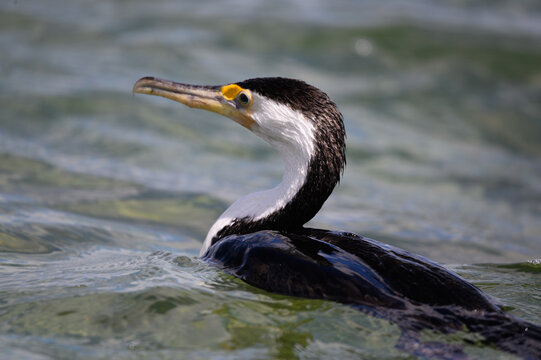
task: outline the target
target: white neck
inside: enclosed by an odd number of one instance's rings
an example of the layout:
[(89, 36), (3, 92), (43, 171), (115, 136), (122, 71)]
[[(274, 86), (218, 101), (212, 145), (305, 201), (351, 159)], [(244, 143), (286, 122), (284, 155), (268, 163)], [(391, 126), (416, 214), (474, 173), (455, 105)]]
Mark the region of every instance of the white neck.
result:
[[(262, 107), (266, 105), (267, 109), (255, 109), (254, 114), (265, 114), (265, 117), (255, 118), (256, 124), (250, 129), (256, 134), (268, 142), (280, 152), (285, 164), (285, 169), (281, 184), (271, 189), (258, 192), (243, 196), (236, 201), (221, 215), (208, 232), (200, 254), (203, 255), (212, 243), (213, 239), (220, 230), (231, 224), (237, 219), (248, 218), (252, 220), (260, 220), (281, 209), (294, 198), (304, 184), (308, 173), (309, 164), (315, 149), (314, 142), (314, 131), (313, 124), (300, 113), (284, 105), (259, 101)], [(280, 135), (276, 136), (278, 130)]]

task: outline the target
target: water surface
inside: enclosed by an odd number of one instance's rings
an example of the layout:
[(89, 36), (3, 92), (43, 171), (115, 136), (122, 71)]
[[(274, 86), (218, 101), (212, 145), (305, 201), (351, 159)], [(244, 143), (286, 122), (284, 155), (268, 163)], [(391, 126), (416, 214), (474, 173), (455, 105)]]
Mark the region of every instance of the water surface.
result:
[[(541, 324), (541, 8), (536, 1), (413, 2), (341, 1), (289, 1), (250, 3), (231, 1), (30, 1), (6, 1), (0, 5), (0, 248), (0, 352), (4, 358), (38, 359), (225, 358), (263, 359), (274, 358), (412, 358), (393, 347), (400, 334), (398, 327), (335, 303), (278, 296), (255, 289), (199, 261), (196, 257), (207, 230), (229, 203), (244, 194), (276, 185), (281, 176), (281, 160), (266, 144), (236, 124), (213, 114), (191, 110), (164, 99), (131, 95), (131, 86), (139, 77), (149, 75), (202, 84), (222, 84), (257, 76), (283, 76), (300, 78), (325, 90), (341, 108), (346, 125), (348, 166), (339, 187), (310, 225), (357, 232), (437, 260), (480, 287), (516, 315)], [(479, 359), (507, 358), (508, 354), (462, 342), (469, 334), (450, 336), (426, 334), (428, 340), (464, 344), (465, 352)]]

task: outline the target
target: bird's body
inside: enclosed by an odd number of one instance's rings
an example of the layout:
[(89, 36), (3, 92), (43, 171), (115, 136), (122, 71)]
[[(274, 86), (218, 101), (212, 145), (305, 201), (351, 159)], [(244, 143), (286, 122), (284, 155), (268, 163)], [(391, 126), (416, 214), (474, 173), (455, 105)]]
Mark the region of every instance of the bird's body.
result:
[[(398, 324), (411, 341), (411, 334), (425, 328), (446, 332), (468, 329), (486, 336), (484, 341), (526, 358), (541, 358), (541, 328), (510, 316), (478, 289), (452, 272), (429, 260), (402, 250), (357, 235), (303, 227), (320, 209), (339, 181), (345, 165), (345, 132), (341, 114), (326, 94), (303, 81), (283, 78), (259, 78), (222, 86), (199, 86), (182, 84), (150, 77), (139, 79), (134, 88), (134, 92), (163, 96), (193, 107), (209, 110), (229, 117), (265, 140), (281, 154), (285, 164), (284, 178), (275, 188), (244, 196), (231, 205), (211, 227), (201, 251), (202, 258), (253, 285), (272, 292), (295, 296), (327, 299), (348, 304), (375, 315), (384, 317)], [(446, 358), (449, 354), (418, 343), (409, 349), (410, 340), (399, 345), (424, 356)], [(460, 350), (453, 349), (453, 357), (460, 355)]]
[(310, 298), (322, 298), (368, 308), (405, 309), (412, 306), (426, 304), (433, 306), (458, 306), (467, 310), (498, 312), (499, 308), (485, 295), (472, 285), (436, 263), (398, 248), (350, 233), (306, 228), (295, 232), (261, 231), (244, 235), (235, 235), (226, 237), (209, 249), (203, 258), (217, 265), (253, 285), (279, 293)]

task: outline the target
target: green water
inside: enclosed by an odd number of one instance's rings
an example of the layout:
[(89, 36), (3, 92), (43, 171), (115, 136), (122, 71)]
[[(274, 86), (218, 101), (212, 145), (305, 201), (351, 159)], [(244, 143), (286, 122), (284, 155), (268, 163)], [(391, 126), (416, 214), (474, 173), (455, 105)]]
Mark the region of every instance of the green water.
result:
[[(357, 232), (439, 261), (477, 285), (517, 316), (541, 324), (541, 7), (536, 1), (410, 2), (344, 1), (330, 2), (289, 1), (252, 3), (228, 1), (6, 1), (0, 7), (0, 358), (13, 359), (338, 359), (413, 359), (394, 347), (401, 332), (396, 326), (335, 303), (278, 296), (258, 290), (199, 261), (196, 256), (207, 231), (227, 205), (244, 194), (276, 185), (282, 174), (281, 160), (266, 144), (236, 124), (214, 114), (190, 110), (168, 100), (131, 95), (132, 84), (145, 74), (199, 84), (222, 84), (257, 76), (298, 77), (327, 91), (342, 111), (348, 136), (348, 165), (340, 186), (310, 225)], [(461, 344), (473, 358), (508, 359), (510, 355), (469, 342), (473, 334), (444, 335), (426, 332), (426, 340)]]

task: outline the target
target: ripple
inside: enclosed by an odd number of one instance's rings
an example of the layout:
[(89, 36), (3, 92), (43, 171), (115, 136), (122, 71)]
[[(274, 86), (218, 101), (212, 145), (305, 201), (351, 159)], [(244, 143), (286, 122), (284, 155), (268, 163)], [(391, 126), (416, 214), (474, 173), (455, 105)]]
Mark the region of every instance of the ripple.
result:
[[(202, 1), (137, 1), (78, 2), (26, 0), (1, 2), (0, 49), (2, 56), (0, 143), (0, 347), (7, 358), (131, 359), (136, 358), (192, 359), (355, 358), (397, 359), (410, 357), (394, 348), (400, 331), (389, 323), (330, 302), (285, 297), (258, 290), (196, 259), (200, 242), (215, 217), (230, 202), (247, 193), (274, 186), (283, 174), (280, 159), (268, 146), (233, 123), (219, 119), (214, 114), (192, 111), (163, 99), (131, 96), (132, 82), (143, 75), (153, 75), (189, 82), (217, 84), (272, 74), (305, 79), (328, 92), (343, 112), (348, 133), (348, 166), (341, 184), (314, 222), (326, 227), (356, 231), (448, 263), (493, 263), (497, 265), (455, 265), (451, 267), (498, 300), (514, 314), (541, 323), (539, 275), (541, 178), (539, 124), (541, 9), (536, 1), (463, 2), (346, 0), (330, 1), (281, 0), (277, 2)], [(496, 359), (502, 354), (462, 340), (468, 337), (422, 334), (435, 342), (461, 342), (473, 358)]]

